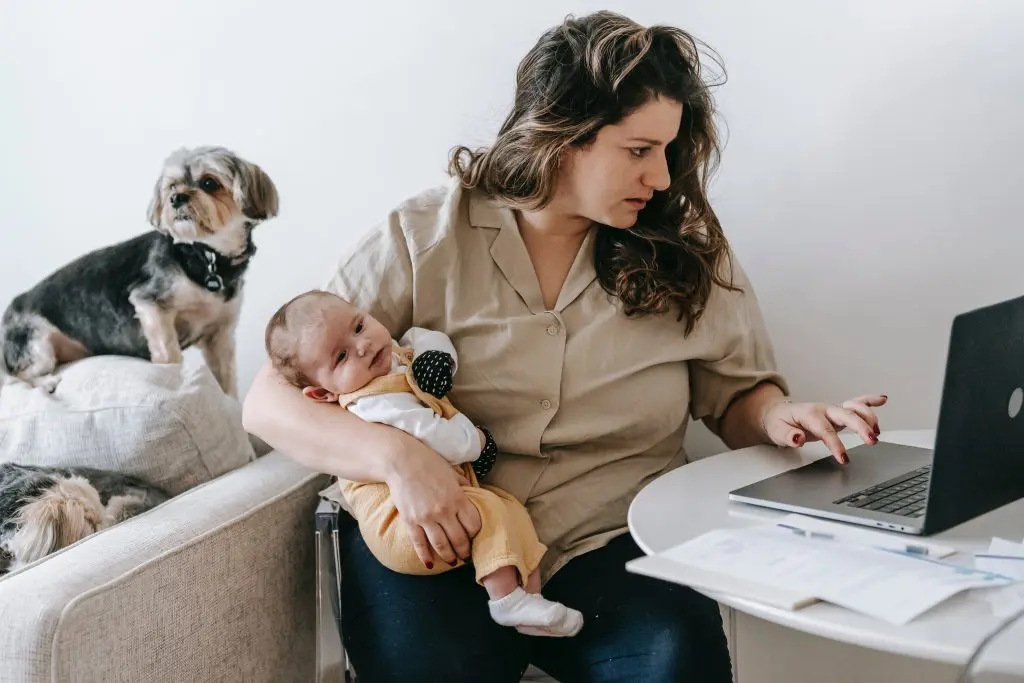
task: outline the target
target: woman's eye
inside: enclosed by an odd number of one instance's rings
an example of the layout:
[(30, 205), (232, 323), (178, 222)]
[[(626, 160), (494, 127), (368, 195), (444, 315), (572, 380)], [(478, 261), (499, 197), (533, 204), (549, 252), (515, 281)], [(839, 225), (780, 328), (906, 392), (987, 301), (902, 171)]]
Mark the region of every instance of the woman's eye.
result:
[(645, 156), (650, 149), (649, 147), (634, 147), (629, 150), (631, 155), (638, 158)]
[(212, 193), (218, 190), (221, 186), (217, 180), (209, 177), (205, 177), (200, 180), (199, 188), (208, 193)]

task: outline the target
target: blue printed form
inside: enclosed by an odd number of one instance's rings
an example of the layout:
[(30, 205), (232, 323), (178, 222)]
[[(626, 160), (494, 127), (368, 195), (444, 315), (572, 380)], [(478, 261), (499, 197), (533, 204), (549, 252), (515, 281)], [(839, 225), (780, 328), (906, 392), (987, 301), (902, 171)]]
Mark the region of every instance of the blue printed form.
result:
[(732, 586), (756, 586), (763, 590), (777, 590), (788, 596), (803, 596), (832, 603), (895, 624), (904, 624), (963, 590), (1006, 586), (1016, 582), (1014, 577), (976, 567), (954, 564), (920, 554), (842, 541), (822, 534), (795, 533), (792, 528), (770, 525), (735, 529), (721, 529), (708, 532), (658, 555), (679, 566), (678, 581), (685, 584), (686, 568), (692, 568), (703, 584), (699, 588), (729, 593)]

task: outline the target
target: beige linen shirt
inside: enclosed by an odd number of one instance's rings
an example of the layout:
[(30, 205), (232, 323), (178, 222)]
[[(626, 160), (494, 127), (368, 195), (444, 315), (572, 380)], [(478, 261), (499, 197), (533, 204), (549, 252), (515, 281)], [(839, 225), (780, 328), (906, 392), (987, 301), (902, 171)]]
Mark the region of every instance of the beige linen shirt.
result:
[(508, 491), (525, 504), (548, 551), (540, 570), (545, 581), (571, 559), (627, 531), (627, 508), (637, 492), (651, 480), (687, 461), (682, 442), (689, 418), (703, 419), (713, 431), (733, 397), (766, 379), (789, 391), (775, 368), (774, 355), (754, 293), (734, 256), (734, 283), (746, 293), (715, 289), (704, 315), (689, 337), (675, 315), (627, 319), (597, 280), (593, 263), (595, 230), (586, 237), (552, 310), (545, 310), (537, 277), (510, 208), (453, 183), (429, 190), (401, 204), (342, 259), (327, 288), (373, 314), (397, 339), (412, 325), (439, 330), (450, 336), (461, 361), (449, 398), (458, 409), (492, 432), (501, 452), (487, 482)]

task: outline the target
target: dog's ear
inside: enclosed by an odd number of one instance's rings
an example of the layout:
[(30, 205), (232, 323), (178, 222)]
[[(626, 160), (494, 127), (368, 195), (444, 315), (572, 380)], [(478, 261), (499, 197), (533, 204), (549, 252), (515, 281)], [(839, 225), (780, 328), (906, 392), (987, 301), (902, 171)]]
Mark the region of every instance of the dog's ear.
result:
[(166, 232), (162, 226), (161, 215), (163, 210), (161, 189), (162, 187), (162, 179), (158, 179), (155, 185), (152, 197), (148, 206), (147, 214), (150, 224), (156, 229), (162, 232)]
[(268, 175), (257, 165), (250, 162), (239, 160), (234, 185), (234, 192), (235, 200), (246, 217), (256, 220), (264, 220), (276, 216), (278, 212), (278, 194), (275, 185)]

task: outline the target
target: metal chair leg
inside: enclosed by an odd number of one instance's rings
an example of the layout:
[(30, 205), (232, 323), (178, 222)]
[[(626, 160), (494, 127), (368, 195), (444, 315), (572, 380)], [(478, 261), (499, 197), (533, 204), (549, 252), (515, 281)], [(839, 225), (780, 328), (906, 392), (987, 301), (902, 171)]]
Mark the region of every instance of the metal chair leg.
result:
[[(324, 639), (328, 630), (337, 634), (337, 645), (340, 650), (342, 669), (345, 683), (354, 683), (355, 677), (344, 649), (340, 621), (340, 554), (338, 540), (338, 521), (339, 505), (323, 499), (317, 507), (315, 518), (315, 561), (316, 567), (315, 588), (316, 610), (316, 683), (323, 683), (326, 670)], [(333, 624), (333, 628), (327, 628)]]

